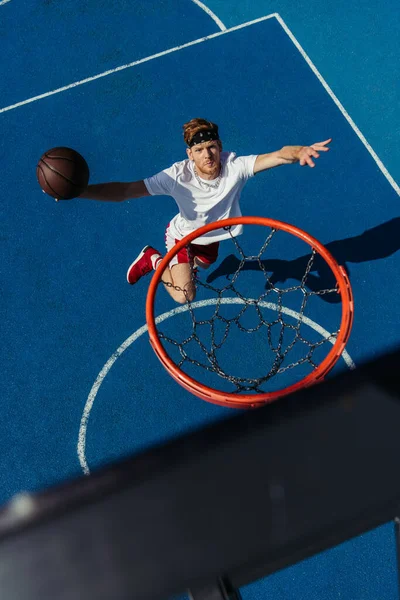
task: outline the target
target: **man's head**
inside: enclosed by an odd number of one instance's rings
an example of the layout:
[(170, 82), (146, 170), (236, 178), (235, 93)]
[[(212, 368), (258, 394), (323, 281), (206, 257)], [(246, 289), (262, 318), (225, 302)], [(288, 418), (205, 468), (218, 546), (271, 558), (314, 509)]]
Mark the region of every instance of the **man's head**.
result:
[(194, 118), (183, 126), (183, 130), (184, 140), (187, 145), (187, 154), (190, 160), (194, 161), (197, 170), (200, 176), (207, 178), (212, 178), (218, 175), (220, 167), (220, 154), (222, 150), (222, 144), (219, 138), (218, 129), (217, 125), (207, 120), (200, 118)]

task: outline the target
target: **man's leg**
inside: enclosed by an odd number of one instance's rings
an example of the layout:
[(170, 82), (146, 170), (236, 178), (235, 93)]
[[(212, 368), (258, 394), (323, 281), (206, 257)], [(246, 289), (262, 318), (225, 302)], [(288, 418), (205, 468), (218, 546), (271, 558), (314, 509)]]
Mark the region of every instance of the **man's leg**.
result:
[[(195, 285), (193, 279), (193, 275), (188, 256), (183, 252), (183, 259), (181, 255), (179, 259), (187, 261), (178, 263), (178, 258), (173, 259), (173, 265), (166, 268), (161, 277), (167, 291), (175, 301), (182, 304), (189, 300), (192, 301), (195, 296)], [(130, 284), (134, 284), (145, 275), (156, 269), (160, 263), (162, 258), (159, 252), (150, 246), (145, 246), (130, 266), (127, 272), (127, 280)]]
[[(162, 277), (166, 289), (173, 299), (179, 303), (183, 304), (187, 301), (193, 301), (196, 293), (196, 287), (193, 274), (193, 270), (190, 265), (190, 259), (186, 248), (183, 248), (173, 260), (173, 264), (170, 268), (165, 270)], [(192, 244), (190, 252), (195, 267), (199, 267), (203, 269), (208, 269), (211, 264), (215, 262), (218, 256), (219, 243), (217, 242), (208, 245), (201, 245)], [(170, 249), (167, 243), (167, 250)]]
[[(193, 271), (190, 264), (190, 260), (193, 260), (195, 268), (196, 266), (206, 269), (217, 259), (219, 243), (217, 242), (207, 246), (191, 245), (190, 258), (186, 248), (182, 248), (174, 258), (173, 256), (172, 263), (164, 271), (161, 278), (167, 291), (176, 302), (183, 304), (188, 301), (193, 301), (196, 293), (196, 288)], [(150, 246), (145, 246), (137, 257), (130, 266), (127, 273), (127, 279), (130, 284), (135, 284), (142, 276), (147, 274), (158, 267), (162, 258), (159, 252)], [(172, 239), (167, 229), (166, 239), (167, 243), (167, 252), (178, 241)]]
[(194, 259), (194, 265), (199, 267), (203, 269), (207, 269), (210, 267), (210, 263), (202, 262), (204, 261), (200, 260), (197, 256)]
[(165, 269), (162, 275), (162, 281), (164, 284), (165, 288), (172, 298), (178, 303), (183, 304), (188, 301), (193, 301), (196, 293), (196, 287), (193, 278), (193, 273), (189, 263), (179, 263)]
[(207, 269), (217, 260), (218, 256), (219, 246), (219, 242), (213, 242), (213, 243), (206, 245), (191, 244), (192, 254), (194, 258), (194, 265), (199, 267), (203, 269)]

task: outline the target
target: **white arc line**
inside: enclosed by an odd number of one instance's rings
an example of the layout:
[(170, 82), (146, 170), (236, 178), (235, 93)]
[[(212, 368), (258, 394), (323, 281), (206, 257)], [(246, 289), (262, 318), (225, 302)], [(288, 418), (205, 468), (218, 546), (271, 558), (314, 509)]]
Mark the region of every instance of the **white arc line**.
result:
[(11, 1), (9, 0), (1, 0), (0, 2), (0, 6), (5, 4)]
[(192, 0), (193, 4), (194, 3), (204, 10), (215, 22), (222, 31), (224, 31), (227, 29), (220, 19), (216, 16), (214, 12), (210, 9), (202, 2), (199, 0)]
[(400, 195), (400, 186), (395, 181), (389, 172), (355, 123), (339, 100), (320, 73), (284, 21), (279, 14), (276, 14), (276, 18), (284, 30), (309, 66), (344, 117), (350, 125), (360, 140), (366, 148), (374, 160), (385, 177), (397, 193)]
[[(79, 461), (84, 474), (89, 475), (90, 471), (86, 456), (86, 436), (89, 418), (97, 393), (105, 378), (114, 364), (127, 348), (148, 330), (147, 325), (144, 325), (126, 339), (112, 355), (105, 364), (98, 375), (91, 389), (84, 408), (80, 424), (78, 437), (77, 452)], [(297, 320), (301, 317), (303, 322), (318, 333), (325, 339), (334, 344), (335, 340), (328, 331), (307, 317), (285, 307), (278, 307), (278, 304), (263, 301), (258, 303), (261, 307), (276, 311), (279, 310), (285, 314)], [(188, 311), (188, 305), (182, 305), (160, 315), (155, 319), (156, 325), (167, 319), (184, 312)], [(219, 301), (217, 299), (210, 299), (191, 303), (193, 309), (214, 305)], [(345, 348), (341, 355), (345, 363), (349, 369), (355, 369), (355, 364), (348, 353)], [(220, 302), (223, 304), (245, 304), (244, 300), (237, 298), (223, 298)]]
[(236, 26), (232, 28), (209, 35), (175, 47), (118, 67), (105, 71), (101, 73), (53, 90), (25, 100), (9, 106), (0, 109), (0, 114), (28, 104), (48, 97), (68, 90), (127, 69), (186, 48), (190, 47), (246, 27), (267, 20), (276, 16), (276, 14), (273, 14)]

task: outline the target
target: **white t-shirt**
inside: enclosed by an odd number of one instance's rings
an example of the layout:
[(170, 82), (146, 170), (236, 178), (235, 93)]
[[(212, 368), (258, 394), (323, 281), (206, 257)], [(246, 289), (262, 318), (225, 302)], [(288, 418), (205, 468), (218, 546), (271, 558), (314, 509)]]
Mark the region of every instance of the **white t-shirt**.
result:
[[(253, 169), (257, 155), (244, 156), (238, 157), (232, 152), (221, 152), (222, 175), (217, 188), (208, 187), (208, 183), (213, 184), (216, 180), (208, 181), (204, 180), (198, 181), (194, 173), (194, 162), (188, 159), (175, 163), (170, 167), (143, 181), (150, 195), (169, 195), (174, 198), (180, 211), (171, 221), (169, 227), (170, 234), (176, 239), (181, 239), (193, 231), (209, 223), (228, 218), (241, 216), (239, 201), (241, 192), (248, 179), (254, 175)], [(217, 229), (195, 239), (196, 244), (206, 245), (230, 237), (230, 233), (222, 229)], [(231, 229), (231, 235), (239, 235), (243, 227), (239, 225)]]

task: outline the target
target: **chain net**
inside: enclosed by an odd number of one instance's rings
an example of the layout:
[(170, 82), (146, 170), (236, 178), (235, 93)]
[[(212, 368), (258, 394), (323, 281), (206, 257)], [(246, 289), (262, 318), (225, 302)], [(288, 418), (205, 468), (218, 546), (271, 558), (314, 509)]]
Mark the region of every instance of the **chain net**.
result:
[[(196, 297), (209, 298), (198, 301), (188, 299), (187, 290), (174, 286), (176, 290), (186, 294), (186, 305), (184, 309), (188, 320), (185, 327), (180, 324), (170, 333), (157, 328), (159, 338), (168, 353), (182, 370), (199, 369), (206, 373), (211, 373), (229, 384), (234, 393), (263, 393), (269, 390), (266, 384), (276, 377), (304, 366), (310, 371), (315, 369), (332, 347), (339, 330), (329, 332), (321, 328), (311, 329), (307, 310), (316, 299), (325, 300), (327, 306), (337, 305), (341, 301), (334, 276), (329, 267), (317, 252), (307, 244), (307, 254), (293, 260), (267, 259), (267, 253), (280, 230), (267, 228), (268, 235), (262, 242), (257, 254), (246, 254), (237, 237), (229, 236), (235, 252), (225, 260), (226, 271), (218, 267), (207, 279), (191, 255), (191, 246), (187, 246), (191, 262), (191, 277), (196, 289)], [(244, 358), (253, 352), (243, 341), (241, 333), (252, 336), (261, 334), (262, 338), (257, 341), (258, 358), (254, 358), (255, 366), (262, 371), (255, 376), (231, 373), (232, 364), (238, 361), (238, 354)], [(254, 282), (251, 286), (247, 280), (241, 281), (243, 273), (256, 272), (263, 280), (256, 285), (258, 295), (254, 293)], [(221, 357), (221, 351), (231, 341), (229, 355), (233, 360), (226, 360), (226, 353)], [(223, 278), (223, 287), (216, 287), (215, 280)], [(204, 306), (208, 314), (204, 317)], [(163, 282), (167, 286), (173, 285)]]

